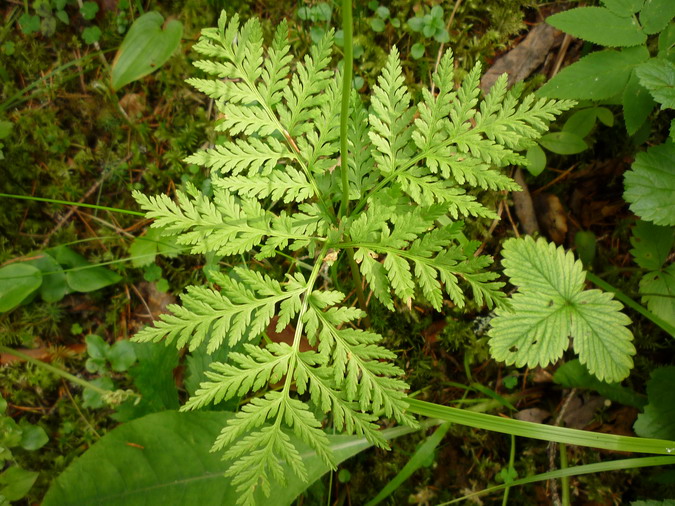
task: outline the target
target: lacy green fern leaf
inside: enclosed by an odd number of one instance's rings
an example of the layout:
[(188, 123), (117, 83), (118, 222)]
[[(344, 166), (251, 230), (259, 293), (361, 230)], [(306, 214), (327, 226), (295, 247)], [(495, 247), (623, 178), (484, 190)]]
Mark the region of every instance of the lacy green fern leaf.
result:
[(559, 359), (568, 346), (570, 336), (581, 361), (598, 379), (609, 382), (619, 382), (627, 376), (633, 364), (631, 357), (635, 352), (631, 333), (626, 327), (631, 320), (621, 312), (622, 305), (613, 299), (613, 295), (595, 290), (583, 290), (584, 274), (581, 262), (574, 260), (572, 254), (540, 238), (535, 242), (530, 236), (523, 239), (510, 239), (504, 243), (504, 260), (505, 272), (519, 291), (511, 298), (512, 309), (498, 308), (489, 333), (491, 354), (497, 360), (518, 366), (545, 366)]
[[(249, 397), (212, 446), (231, 462), (228, 473), (240, 494), (240, 504), (253, 505), (256, 487), (269, 495), (274, 483), (285, 483), (280, 460), (284, 460), (302, 480), (307, 474), (302, 458), (288, 436), (291, 430), (329, 466), (334, 466), (323, 426), (361, 435), (380, 448), (388, 448), (376, 422), (384, 415), (410, 427), (417, 424), (407, 412), (406, 383), (381, 335), (358, 328), (366, 312), (346, 305), (344, 293), (321, 286), (327, 264), (354, 257), (359, 265), (351, 265), (357, 279), (359, 268), (377, 300), (393, 310), (395, 297), (408, 304), (419, 294), (440, 310), (446, 294), (460, 308), (466, 303), (468, 289), (478, 304), (505, 305), (497, 275), (487, 271), (492, 258), (474, 255), (478, 244), (464, 238), (459, 217), (495, 217), (468, 189), (514, 189), (518, 186), (499, 170), (507, 164), (525, 161), (519, 152), (546, 129), (547, 122), (572, 104), (568, 102), (522, 100), (506, 91), (506, 80), (499, 81), (482, 103), (478, 86), (481, 68), (475, 67), (456, 90), (451, 52), (444, 55), (434, 78), (439, 93), (423, 92), (423, 102), (415, 107), (406, 86), (397, 49), (391, 51), (368, 105), (352, 90), (347, 133), (348, 160), (340, 160), (341, 73), (332, 69), (332, 30), (300, 62), (293, 64), (286, 22), (278, 24), (271, 46), (266, 50), (259, 21), (243, 23), (222, 13), (217, 28), (205, 29), (194, 49), (205, 56), (195, 64), (206, 76), (187, 81), (214, 100), (219, 113), (216, 126), (222, 140), (185, 159), (208, 169), (214, 193), (208, 196), (189, 183), (176, 192), (176, 201), (165, 195), (149, 197), (135, 191), (134, 197), (158, 231), (197, 253), (241, 263), (226, 273), (209, 270), (210, 287), (191, 286), (158, 322), (135, 335), (136, 341), (164, 341), (194, 349), (206, 342), (208, 352), (243, 341), (240, 351), (229, 353), (227, 363), (215, 362), (183, 411), (233, 399)], [(292, 342), (256, 344), (276, 316), (276, 331), (291, 330)], [(300, 351), (305, 339), (312, 349)], [(257, 272), (268, 267), (274, 275)], [(586, 302), (603, 305), (597, 297)]]

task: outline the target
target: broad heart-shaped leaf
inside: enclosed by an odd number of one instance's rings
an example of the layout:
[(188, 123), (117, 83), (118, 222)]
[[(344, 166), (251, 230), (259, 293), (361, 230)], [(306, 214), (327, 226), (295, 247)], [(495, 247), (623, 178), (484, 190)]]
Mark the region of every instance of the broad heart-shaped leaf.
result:
[(638, 66), (635, 71), (641, 83), (651, 94), (656, 102), (660, 103), (663, 108), (675, 108), (675, 64), (663, 58), (653, 58), (648, 61)]
[(662, 31), (675, 16), (675, 3), (671, 0), (646, 0), (643, 8), (640, 13), (640, 21), (646, 34), (654, 34)]
[(675, 366), (660, 367), (653, 371), (647, 385), (648, 403), (643, 413), (639, 415), (634, 425), (635, 432), (641, 437), (665, 439), (675, 439), (675, 387)]
[(139, 17), (132, 25), (125, 37), (117, 53), (112, 66), (111, 82), (113, 90), (117, 91), (124, 86), (153, 72), (165, 63), (180, 44), (183, 28), (181, 22), (175, 19), (169, 21), (163, 27), (164, 19), (158, 12), (149, 12)]
[(17, 306), (32, 293), (39, 288), (42, 282), (42, 275), (40, 270), (34, 266), (23, 263), (13, 263), (0, 268), (0, 313), (8, 311)]
[(613, 47), (625, 47), (643, 44), (647, 39), (636, 19), (632, 17), (620, 16), (605, 7), (580, 7), (559, 13), (547, 18), (547, 23), (571, 35), (599, 45)]
[(518, 366), (545, 366), (560, 358), (568, 346), (569, 338), (573, 338), (573, 346), (581, 361), (598, 379), (609, 382), (617, 382), (627, 377), (633, 365), (631, 357), (635, 352), (631, 332), (625, 327), (631, 320), (620, 311), (622, 305), (613, 299), (613, 295), (595, 290), (583, 290), (584, 274), (581, 262), (575, 261), (573, 255), (540, 238), (536, 242), (529, 236), (522, 239), (509, 239), (504, 243), (503, 260), (505, 272), (519, 289), (512, 299), (512, 308), (497, 309), (490, 332), (490, 350), (494, 359)]
[[(232, 463), (222, 460), (220, 453), (211, 453), (209, 449), (224, 425), (235, 414), (226, 412), (200, 412), (178, 413), (171, 410), (146, 416), (122, 425), (107, 434), (76, 460), (53, 482), (43, 501), (42, 506), (77, 506), (86, 505), (109, 506), (185, 505), (216, 506), (236, 504), (239, 494), (223, 474)], [(285, 462), (280, 463), (288, 479), (285, 487), (275, 487), (273, 503), (258, 490), (257, 504), (289, 505), (309, 485), (329, 470), (321, 460), (295, 437), (291, 435), (291, 440), (297, 447), (308, 471), (308, 481), (290, 480), (293, 473)], [(364, 438), (355, 436), (328, 436), (336, 461), (341, 462), (371, 446)], [(383, 431), (383, 436), (390, 439), (412, 432), (410, 428), (394, 428)]]
[(629, 202), (631, 211), (644, 220), (652, 222), (657, 225), (668, 226), (675, 225), (675, 173), (675, 145), (672, 141), (664, 144), (653, 146), (646, 151), (638, 154), (630, 170), (626, 172), (624, 182), (625, 186), (624, 199)]
[(606, 50), (592, 53), (564, 69), (538, 90), (537, 95), (553, 98), (571, 99), (605, 100), (622, 94), (633, 69), (638, 65), (648, 60), (650, 54), (645, 46), (639, 46), (620, 50)]

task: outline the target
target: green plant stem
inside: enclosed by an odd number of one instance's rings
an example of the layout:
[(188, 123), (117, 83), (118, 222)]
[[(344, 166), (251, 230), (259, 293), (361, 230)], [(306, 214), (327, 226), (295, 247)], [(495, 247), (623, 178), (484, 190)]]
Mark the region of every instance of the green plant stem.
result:
[[(367, 302), (362, 287), (362, 280), (358, 266), (354, 258), (354, 252), (353, 248), (346, 248), (348, 262), (350, 267), (358, 301), (361, 308), (364, 312), (367, 312)], [(370, 326), (370, 321), (367, 315), (364, 318), (364, 323), (368, 326)]]
[(675, 326), (670, 324), (636, 302), (619, 290), (592, 273), (587, 271), (586, 276), (589, 281), (606, 291), (614, 293), (616, 298), (627, 306), (633, 309), (651, 321), (663, 330), (675, 338)]
[(610, 471), (633, 469), (637, 468), (667, 465), (675, 465), (675, 457), (647, 457), (626, 459), (576, 466), (549, 472), (543, 473), (514, 481), (508, 484), (503, 484), (472, 493), (456, 499), (437, 505), (444, 506), (457, 503), (471, 498), (499, 491), (509, 487), (519, 486), (521, 485), (565, 477), (582, 475)]
[[(561, 476), (562, 502), (562, 506), (570, 506), (570, 489), (569, 476)], [(568, 462), (567, 445), (564, 443), (559, 443), (560, 461), (560, 467), (562, 471), (568, 468)]]
[(342, 24), (344, 36), (344, 46), (341, 107), (340, 122), (340, 144), (341, 162), (340, 160), (342, 187), (342, 202), (338, 216), (341, 217), (348, 215), (349, 199), (349, 191), (348, 174), (349, 170), (348, 157), (348, 132), (349, 104), (351, 92), (351, 87), (353, 64), (353, 35), (352, 4), (351, 0), (342, 0)]
[(675, 441), (613, 435), (528, 422), (468, 411), (413, 399), (408, 399), (408, 411), (411, 413), (452, 422), (471, 427), (547, 441), (618, 451), (667, 455), (675, 455)]
[(61, 200), (46, 198), (23, 195), (10, 194), (0, 193), (0, 197), (11, 198), (58, 204), (90, 208), (133, 215), (138, 216), (145, 216), (145, 213), (134, 211), (124, 209), (77, 202)]
[(77, 377), (59, 368), (53, 366), (14, 349), (4, 346), (0, 346), (0, 352), (15, 356), (21, 358), (30, 363), (42, 368), (85, 388), (90, 389), (102, 395), (107, 395), (111, 392), (94, 385), (87, 381)]
[[(510, 472), (511, 470), (515, 469), (515, 456), (516, 440), (514, 435), (511, 435), (511, 445), (509, 459), (509, 464), (508, 468)], [(502, 502), (502, 506), (507, 506), (511, 482), (505, 482), (506, 487), (504, 489), (504, 493)], [(509, 478), (512, 474), (509, 472)]]

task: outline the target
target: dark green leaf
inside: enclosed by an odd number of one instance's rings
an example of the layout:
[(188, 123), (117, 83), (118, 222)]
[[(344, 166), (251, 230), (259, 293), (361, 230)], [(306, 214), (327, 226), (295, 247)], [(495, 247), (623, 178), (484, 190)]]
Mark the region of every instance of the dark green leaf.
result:
[(668, 258), (674, 242), (674, 236), (673, 229), (669, 227), (661, 227), (645, 221), (638, 220), (632, 232), (631, 243), (634, 248), (629, 251), (634, 257), (636, 263), (644, 269), (651, 270), (656, 270), (660, 269)]
[(675, 3), (671, 0), (647, 0), (643, 8), (640, 13), (640, 21), (646, 34), (654, 34), (662, 31), (675, 16)]
[(167, 22), (163, 27), (164, 19), (158, 12), (149, 12), (139, 17), (132, 25), (124, 39), (118, 51), (113, 64), (111, 78), (112, 86), (115, 91), (130, 83), (139, 79), (155, 71), (164, 64), (179, 46), (183, 28), (181, 22), (175, 19)]
[(671, 60), (675, 59), (675, 23), (671, 22), (666, 29), (661, 32), (658, 39), (658, 54), (659, 58), (665, 58)]
[(600, 45), (612, 47), (625, 47), (643, 44), (647, 39), (640, 26), (633, 17), (620, 16), (603, 7), (579, 7), (547, 17), (546, 22), (558, 29), (577, 37)]
[(675, 144), (669, 143), (651, 147), (646, 151), (638, 154), (630, 170), (625, 175), (625, 188), (624, 199), (630, 203), (630, 208), (636, 215), (645, 220), (664, 226), (670, 226), (675, 225), (675, 200), (673, 196), (675, 192)]
[(583, 231), (581, 230), (575, 234), (575, 244), (577, 249), (577, 253), (585, 268), (587, 268), (592, 265), (595, 256), (597, 239), (594, 233), (590, 231)]
[(595, 109), (598, 120), (606, 126), (612, 127), (614, 124), (614, 116), (611, 110), (605, 107), (596, 107)]
[(373, 18), (370, 23), (372, 30), (376, 32), (380, 32), (384, 31), (385, 27), (385, 24), (383, 20), (379, 18)]
[(107, 358), (111, 365), (112, 370), (118, 372), (127, 371), (132, 364), (136, 361), (136, 355), (134, 350), (134, 346), (129, 340), (119, 340), (111, 346), (107, 353)]
[(648, 403), (643, 413), (639, 415), (634, 425), (634, 430), (640, 437), (666, 439), (675, 439), (675, 387), (675, 366), (660, 367), (653, 371), (647, 385)]
[(387, 7), (383, 6), (379, 6), (376, 10), (376, 15), (383, 19), (387, 19), (389, 17), (390, 13), (389, 9)]
[(565, 131), (560, 132), (554, 132), (543, 135), (539, 141), (543, 147), (554, 153), (565, 155), (576, 154), (588, 149), (588, 146), (582, 138), (575, 134)]
[(412, 18), (408, 19), (408, 25), (413, 31), (418, 32), (422, 31), (423, 28), (425, 24), (424, 22), (424, 18), (419, 16), (417, 16)]
[(411, 48), (411, 55), (414, 59), (418, 59), (424, 56), (425, 50), (425, 49), (424, 45), (420, 43), (415, 43)]
[(622, 103), (627, 132), (631, 135), (635, 134), (643, 124), (655, 106), (656, 105), (651, 95), (640, 83), (634, 69), (622, 95)]
[(95, 2), (87, 1), (82, 4), (82, 6), (80, 9), (80, 13), (84, 19), (89, 20), (93, 20), (96, 16), (99, 10), (99, 5)]
[(641, 83), (651, 94), (655, 101), (661, 104), (665, 108), (675, 108), (675, 64), (666, 59), (654, 58), (637, 67), (635, 71)]
[[(235, 504), (240, 494), (223, 475), (231, 463), (223, 460), (220, 454), (208, 452), (212, 443), (232, 414), (224, 412), (198, 412), (180, 413), (168, 411), (149, 415), (120, 426), (107, 434), (72, 464), (54, 481), (41, 506), (80, 506), (85, 504), (130, 506), (172, 504), (215, 506)], [(293, 473), (285, 462), (280, 462), (289, 480), (284, 487), (275, 487), (273, 505), (280, 506), (291, 504), (298, 494), (329, 470), (321, 459), (291, 434), (291, 441), (300, 451), (309, 475), (307, 484), (292, 478)], [(341, 462), (370, 446), (364, 438), (353, 436), (328, 436), (337, 462)], [(389, 438), (408, 433), (410, 429), (397, 429), (384, 430), (384, 436)], [(258, 504), (272, 504), (258, 490)]]
[(42, 273), (42, 283), (40, 287), (40, 294), (43, 300), (47, 302), (56, 302), (62, 299), (70, 291), (66, 279), (66, 275), (61, 267), (52, 256), (45, 252), (34, 252), (29, 256), (36, 257), (26, 263), (38, 268)]
[(595, 125), (597, 116), (596, 108), (585, 108), (577, 111), (568, 118), (563, 127), (563, 131), (569, 132), (575, 134), (581, 138), (586, 137), (591, 131)]
[(628, 17), (642, 9), (645, 0), (603, 0), (603, 4), (610, 10), (615, 14), (621, 16)]
[(554, 98), (605, 100), (622, 94), (634, 67), (648, 59), (650, 54), (645, 47), (641, 46), (618, 51), (614, 50), (606, 50), (590, 54), (577, 62), (565, 68), (555, 76), (538, 91), (538, 95)]
[(574, 359), (560, 366), (556, 371), (554, 375), (554, 381), (566, 388), (583, 388), (593, 390), (597, 392), (601, 395), (613, 401), (640, 409), (643, 409), (648, 400), (642, 395), (640, 395), (628, 388), (622, 386), (618, 383), (608, 383), (599, 380), (594, 376), (589, 373), (587, 369), (578, 359)]
[(526, 157), (529, 163), (527, 167), (528, 172), (534, 176), (538, 176), (540, 174), (545, 170), (547, 158), (545, 153), (539, 145), (535, 145), (528, 149), (526, 153)]
[(85, 337), (85, 342), (87, 346), (87, 352), (89, 356), (94, 359), (105, 359), (109, 348), (109, 345), (98, 335), (91, 334)]
[(22, 420), (21, 426), (22, 432), (20, 446), (26, 450), (33, 451), (42, 447), (50, 440), (43, 428), (37, 425), (32, 425)]
[(0, 312), (6, 312), (16, 307), (30, 295), (39, 288), (42, 282), (42, 275), (39, 269), (26, 263), (13, 263), (0, 268)]
[(23, 498), (29, 491), (38, 477), (38, 473), (25, 470), (15, 465), (10, 467), (0, 474), (0, 497), (4, 497), (7, 501), (17, 501)]
[[(102, 408), (105, 404), (102, 395), (98, 392), (90, 388), (85, 388), (82, 393), (83, 400), (82, 407), (95, 409)], [(90, 383), (95, 386), (102, 389), (111, 391), (114, 389), (114, 385), (112, 381), (109, 377), (101, 377), (93, 380)]]
[(25, 12), (18, 20), (21, 30), (25, 35), (29, 35), (36, 32), (40, 31), (40, 17), (36, 15), (31, 15)]
[(95, 26), (91, 26), (84, 29), (82, 33), (82, 38), (86, 44), (93, 44), (99, 41), (102, 33), (99, 27)]
[(141, 395), (140, 403), (137, 398), (131, 398), (121, 405), (113, 417), (119, 421), (126, 421), (138, 418), (145, 415), (169, 409), (177, 409), (179, 405), (174, 371), (178, 364), (179, 356), (176, 347), (168, 347), (161, 343), (132, 343), (137, 359), (136, 364), (130, 367), (128, 373), (133, 380), (134, 385)]

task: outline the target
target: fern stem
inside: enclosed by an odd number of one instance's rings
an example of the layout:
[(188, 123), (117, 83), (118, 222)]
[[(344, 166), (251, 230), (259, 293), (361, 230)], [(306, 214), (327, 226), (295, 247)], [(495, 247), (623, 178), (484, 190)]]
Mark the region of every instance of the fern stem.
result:
[[(297, 322), (292, 345), (295, 355), (294, 359), (289, 364), (283, 389), (284, 395), (288, 396), (293, 379), (293, 375), (299, 351), (304, 325), (303, 318), (308, 309), (310, 296), (321, 269), (325, 257), (328, 250), (328, 244), (325, 244), (317, 258), (315, 264), (309, 277), (304, 292), (303, 300), (301, 308), (297, 316)], [(278, 417), (278, 424), (282, 417)]]
[(353, 37), (352, 4), (351, 0), (342, 0), (342, 22), (344, 37), (344, 49), (342, 83), (342, 89), (340, 123), (340, 144), (342, 191), (342, 201), (339, 213), (339, 218), (348, 214), (349, 201), (348, 164), (348, 131), (349, 105), (353, 66)]
[[(352, 277), (355, 287), (357, 298), (359, 302), (359, 305), (363, 311), (367, 313), (367, 302), (362, 287), (362, 278), (357, 264), (354, 258), (354, 248), (347, 248), (346, 250), (348, 261), (351, 271)], [(367, 315), (362, 319), (367, 327), (371, 326), (369, 317)]]

